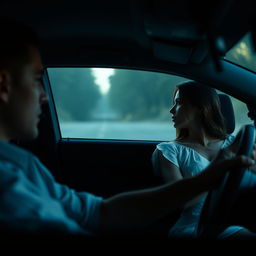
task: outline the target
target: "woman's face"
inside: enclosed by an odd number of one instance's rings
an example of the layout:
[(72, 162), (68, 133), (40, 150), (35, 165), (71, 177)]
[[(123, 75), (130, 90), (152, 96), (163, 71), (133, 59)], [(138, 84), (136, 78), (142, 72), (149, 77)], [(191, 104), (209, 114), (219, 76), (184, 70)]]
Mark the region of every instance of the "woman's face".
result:
[(172, 108), (171, 107), (170, 112), (172, 115), (172, 120), (176, 129), (188, 128), (188, 129), (196, 125), (197, 125), (200, 120), (199, 115), (199, 110), (195, 107), (190, 104), (184, 97), (182, 98), (180, 94), (179, 90), (178, 90), (175, 95), (174, 100), (174, 104)]

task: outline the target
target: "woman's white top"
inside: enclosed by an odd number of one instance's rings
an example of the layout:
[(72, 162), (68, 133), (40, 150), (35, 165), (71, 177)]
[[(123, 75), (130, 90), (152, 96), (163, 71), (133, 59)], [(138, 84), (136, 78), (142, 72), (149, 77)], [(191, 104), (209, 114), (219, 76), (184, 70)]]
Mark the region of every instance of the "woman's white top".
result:
[[(195, 175), (199, 173), (205, 169), (211, 162), (209, 160), (193, 149), (191, 148), (175, 142), (163, 142), (157, 145), (157, 149), (161, 151), (164, 157), (179, 168), (183, 177), (190, 177)], [(196, 237), (196, 230), (200, 215), (206, 196), (199, 202), (199, 203), (183, 210), (180, 217), (175, 224), (170, 230), (169, 235), (177, 237)], [(219, 238), (226, 238), (232, 235), (236, 232), (242, 229), (242, 227), (237, 226), (233, 226), (226, 229), (223, 233), (219, 235)], [(233, 141), (235, 137), (234, 135), (229, 135), (222, 144), (221, 148), (229, 146)], [(157, 162), (153, 156), (152, 161), (153, 159), (154, 170), (156, 175), (161, 175), (159, 167), (157, 166)]]

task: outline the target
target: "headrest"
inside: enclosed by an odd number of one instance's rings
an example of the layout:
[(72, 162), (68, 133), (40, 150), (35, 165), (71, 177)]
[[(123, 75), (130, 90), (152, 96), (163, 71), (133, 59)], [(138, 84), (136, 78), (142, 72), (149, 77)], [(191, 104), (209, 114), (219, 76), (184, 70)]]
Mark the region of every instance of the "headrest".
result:
[(229, 134), (233, 133), (235, 129), (235, 118), (234, 111), (231, 99), (228, 95), (224, 94), (219, 94), (220, 104), (221, 102), (221, 108), (222, 114), (224, 118), (226, 125), (228, 135)]

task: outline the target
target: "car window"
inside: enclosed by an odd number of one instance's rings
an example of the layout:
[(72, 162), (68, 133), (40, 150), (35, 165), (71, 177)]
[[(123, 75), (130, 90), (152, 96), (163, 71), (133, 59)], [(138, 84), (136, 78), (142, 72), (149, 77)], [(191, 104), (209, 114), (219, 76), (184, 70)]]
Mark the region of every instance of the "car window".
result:
[(253, 124), (253, 122), (248, 116), (248, 110), (246, 104), (235, 98), (231, 96), (230, 96), (234, 110), (236, 124), (234, 134), (236, 134), (243, 125), (248, 124)]
[[(97, 68), (48, 68), (49, 81), (51, 85), (60, 127), (62, 138), (107, 139), (130, 140), (149, 140), (153, 141), (170, 140), (174, 139), (176, 134), (170, 116), (169, 110), (172, 103), (172, 95), (177, 84), (189, 80), (181, 77), (163, 73), (135, 70)], [(250, 122), (247, 116), (247, 112), (246, 105), (240, 101), (232, 98), (233, 105), (235, 110), (236, 120), (236, 131), (244, 124)]]
[(252, 37), (250, 32), (244, 35), (227, 53), (225, 57), (225, 59), (226, 59), (232, 62), (248, 69), (255, 72), (256, 70), (256, 52), (252, 44)]

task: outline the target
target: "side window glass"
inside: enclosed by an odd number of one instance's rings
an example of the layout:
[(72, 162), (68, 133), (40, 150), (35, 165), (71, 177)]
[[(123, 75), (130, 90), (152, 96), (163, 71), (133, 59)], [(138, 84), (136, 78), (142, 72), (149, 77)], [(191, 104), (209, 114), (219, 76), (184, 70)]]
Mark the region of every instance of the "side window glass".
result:
[[(169, 112), (172, 102), (173, 93), (177, 84), (189, 80), (182, 77), (162, 73), (133, 70), (117, 69), (95, 68), (47, 68), (48, 73), (57, 112), (62, 138), (97, 139), (136, 140), (167, 141), (175, 138), (176, 132), (171, 120), (171, 116)], [(247, 117), (247, 105), (231, 96), (235, 114), (236, 124), (235, 134), (241, 126), (253, 122)]]
[(116, 69), (94, 68), (47, 68), (56, 107), (62, 138), (108, 139), (135, 140), (170, 140), (175, 138), (175, 130), (172, 125), (169, 111), (173, 92), (177, 84), (187, 80), (185, 78), (162, 73), (134, 70)]
[(234, 110), (236, 125), (234, 133), (235, 134), (239, 131), (242, 126), (248, 124), (253, 124), (253, 122), (248, 116), (248, 111), (247, 107), (245, 103), (235, 98), (230, 96), (231, 98), (232, 103)]

